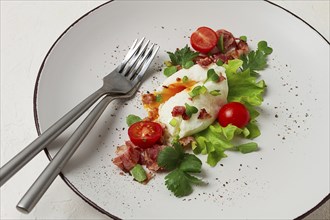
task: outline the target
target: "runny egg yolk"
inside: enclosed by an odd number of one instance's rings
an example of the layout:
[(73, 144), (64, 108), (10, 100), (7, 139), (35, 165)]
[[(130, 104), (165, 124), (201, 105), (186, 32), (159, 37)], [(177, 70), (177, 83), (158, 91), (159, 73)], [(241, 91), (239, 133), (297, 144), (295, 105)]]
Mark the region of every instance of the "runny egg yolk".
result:
[(164, 103), (172, 97), (184, 90), (186, 89), (189, 91), (191, 87), (193, 87), (196, 83), (196, 81), (190, 80), (184, 82), (179, 78), (178, 78), (175, 83), (171, 84), (168, 86), (163, 86), (163, 90), (159, 92), (155, 92), (154, 94), (156, 98), (153, 102), (146, 104), (144, 104), (144, 106), (148, 111), (148, 115), (150, 119), (154, 120), (158, 118), (158, 109), (160, 105)]

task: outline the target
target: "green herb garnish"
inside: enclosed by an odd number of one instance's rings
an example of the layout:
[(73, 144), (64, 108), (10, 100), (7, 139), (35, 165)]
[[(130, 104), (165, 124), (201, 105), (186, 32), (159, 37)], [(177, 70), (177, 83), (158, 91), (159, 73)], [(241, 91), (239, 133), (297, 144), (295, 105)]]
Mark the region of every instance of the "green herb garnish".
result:
[(223, 61), (219, 59), (216, 63), (218, 66), (222, 66), (224, 64)]
[(128, 126), (132, 126), (131, 125), (142, 120), (140, 117), (132, 114), (128, 115), (126, 118), (126, 122)]
[(255, 71), (259, 71), (265, 69), (267, 65), (267, 56), (271, 54), (273, 50), (270, 46), (269, 48), (266, 41), (260, 41), (258, 44), (258, 49), (255, 51), (249, 51), (251, 52), (247, 55), (243, 55), (242, 54), (241, 59), (243, 62), (242, 67), (242, 71), (244, 71), (248, 69), (250, 69), (251, 73), (252, 76), (256, 76), (260, 75)]
[(190, 61), (194, 62), (192, 61), (200, 54), (197, 52), (192, 51), (188, 46), (187, 44), (184, 48), (176, 50), (174, 53), (170, 52), (167, 52), (171, 60), (172, 65), (180, 65), (183, 67)]
[(190, 104), (185, 103), (186, 112), (185, 110), (186, 115), (190, 118), (192, 115), (198, 112), (198, 109), (194, 106), (188, 105)]
[(192, 61), (186, 61), (188, 62), (184, 63), (183, 67), (184, 69), (188, 69), (194, 65), (194, 62)]
[(218, 82), (219, 81), (219, 77), (217, 73), (216, 73), (214, 69), (209, 69), (207, 72), (207, 78), (204, 83), (206, 83), (208, 81)]
[(169, 61), (165, 61), (164, 64), (168, 67), (173, 66), (171, 62)]
[(180, 197), (189, 195), (192, 191), (192, 184), (201, 184), (204, 182), (195, 176), (191, 175), (191, 173), (200, 173), (201, 169), (202, 163), (199, 158), (192, 154), (184, 153), (182, 146), (179, 142), (175, 142), (172, 147), (165, 147), (159, 154), (157, 160), (158, 165), (163, 168), (171, 172), (165, 176), (165, 184), (169, 190), (173, 192), (175, 196)]
[(239, 37), (242, 41), (247, 42), (247, 37), (245, 36), (241, 36)]

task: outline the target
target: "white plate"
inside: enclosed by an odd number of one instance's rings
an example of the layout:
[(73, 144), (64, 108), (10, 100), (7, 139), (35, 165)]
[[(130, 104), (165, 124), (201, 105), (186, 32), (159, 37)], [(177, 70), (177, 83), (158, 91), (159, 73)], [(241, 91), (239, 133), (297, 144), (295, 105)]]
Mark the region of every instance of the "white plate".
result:
[[(109, 216), (116, 218), (209, 219), (291, 219), (301, 216), (329, 196), (329, 43), (306, 23), (284, 10), (270, 3), (263, 1), (242, 2), (206, 1), (177, 2), (169, 1), (160, 2), (144, 1), (122, 1), (107, 3), (85, 15), (66, 30), (55, 43), (46, 57), (38, 75), (35, 93), (35, 103), (36, 122), (39, 132), (43, 131), (69, 110), (102, 85), (102, 78), (120, 62), (134, 39), (144, 36), (159, 45), (161, 49), (150, 70), (150, 76), (141, 87), (140, 92), (153, 91), (164, 78), (160, 70), (164, 60), (168, 59), (165, 51), (172, 51), (189, 43), (189, 36), (198, 26), (207, 26), (217, 29), (223, 28), (229, 30), (236, 36), (246, 35), (252, 48), (260, 40), (266, 40), (274, 50), (269, 61), (269, 66), (261, 75), (268, 87), (258, 120), (262, 133), (256, 140), (262, 150), (246, 155), (231, 153), (214, 168), (208, 167), (203, 156), (203, 175), (209, 184), (203, 187), (194, 187), (194, 191), (189, 197), (175, 198), (164, 186), (164, 175), (158, 175), (145, 186), (132, 181), (132, 177), (119, 175), (120, 170), (111, 163), (116, 147), (128, 139), (125, 118), (130, 113), (145, 116), (140, 99), (140, 93), (131, 101), (118, 101), (111, 104), (104, 113), (64, 170), (62, 176), (65, 181), (74, 191), (95, 208)], [(52, 157), (81, 120), (79, 120), (46, 151)]]

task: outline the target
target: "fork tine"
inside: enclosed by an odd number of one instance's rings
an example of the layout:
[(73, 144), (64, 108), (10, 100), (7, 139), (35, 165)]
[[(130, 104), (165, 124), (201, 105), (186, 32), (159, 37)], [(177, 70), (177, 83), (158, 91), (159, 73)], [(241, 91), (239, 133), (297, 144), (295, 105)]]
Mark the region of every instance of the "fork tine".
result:
[(135, 74), (136, 76), (136, 74), (138, 70), (141, 66), (144, 61), (145, 63), (145, 61), (148, 56), (150, 52), (153, 48), (154, 44), (151, 44), (151, 45), (146, 52), (145, 50), (144, 53), (139, 57), (138, 61), (134, 67), (134, 68), (131, 69), (129, 73), (127, 73), (126, 77), (128, 77), (126, 78), (130, 80), (132, 79)]
[(122, 70), (121, 74), (125, 76), (127, 76), (132, 68), (136, 63), (139, 58), (144, 54), (147, 48), (150, 41), (148, 40), (144, 45), (139, 48), (139, 51), (136, 53), (135, 54), (127, 64), (123, 70)]
[[(156, 54), (160, 47), (154, 44), (149, 48), (144, 58), (140, 60), (139, 67), (138, 65), (135, 69), (136, 71), (134, 71), (130, 78), (130, 80), (132, 80), (133, 85), (137, 84), (143, 77), (147, 69), (154, 58)], [(137, 71), (138, 69), (140, 71)]]
[(145, 37), (144, 37), (138, 42), (137, 43), (138, 39), (135, 39), (135, 40), (121, 63), (117, 68), (116, 70), (119, 72), (121, 72), (129, 61), (133, 56), (138, 51), (145, 39)]

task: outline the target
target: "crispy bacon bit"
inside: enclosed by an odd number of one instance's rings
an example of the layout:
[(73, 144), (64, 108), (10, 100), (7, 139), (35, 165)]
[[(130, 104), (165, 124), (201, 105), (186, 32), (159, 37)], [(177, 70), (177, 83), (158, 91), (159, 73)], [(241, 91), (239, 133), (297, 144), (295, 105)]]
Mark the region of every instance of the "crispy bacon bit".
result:
[(185, 112), (186, 110), (184, 106), (175, 106), (172, 111), (171, 113), (173, 117), (182, 116)]
[(213, 60), (209, 57), (205, 57), (199, 56), (198, 58), (197, 56), (196, 63), (198, 64), (202, 66), (202, 67), (206, 67), (213, 63)]
[(150, 104), (156, 101), (156, 96), (153, 94), (143, 94), (142, 97), (142, 103), (145, 104)]
[(211, 58), (215, 64), (218, 60), (220, 60), (224, 63), (228, 63), (229, 58), (228, 60), (228, 58), (225, 54), (217, 53), (213, 55), (212, 56)]
[(225, 78), (227, 77), (225, 77), (221, 74), (219, 78), (219, 82), (221, 82), (227, 79)]
[(211, 115), (204, 109), (206, 108), (202, 108), (199, 114), (198, 119), (206, 119), (211, 118)]
[(179, 141), (183, 146), (184, 147), (188, 146), (190, 144), (194, 141), (195, 141), (195, 138), (192, 136), (186, 136), (188, 137), (181, 138)]
[(183, 106), (175, 106), (172, 111), (171, 113), (173, 117), (182, 116), (182, 119), (185, 120), (189, 120), (190, 118), (186, 113), (186, 108)]
[(118, 156), (113, 159), (112, 162), (125, 172), (127, 172), (131, 170), (139, 161), (141, 152), (141, 150), (131, 142), (130, 141), (126, 141), (125, 145), (119, 146), (116, 151), (116, 153)]
[(190, 118), (185, 112), (182, 116), (182, 119), (185, 120), (189, 120)]
[(228, 30), (221, 29), (217, 31), (216, 32), (216, 33), (219, 39), (222, 35), (223, 37), (223, 44), (224, 50), (223, 52), (225, 53), (233, 49), (236, 49), (236, 42), (235, 37), (231, 34), (233, 33), (226, 31)]
[(154, 109), (150, 109), (148, 112), (148, 120), (146, 121), (152, 121), (158, 118), (159, 116), (158, 112), (158, 108), (152, 108)]
[(151, 147), (146, 149), (142, 149), (135, 145), (130, 141), (126, 141), (124, 145), (117, 147), (116, 153), (118, 156), (113, 159), (112, 162), (119, 167), (122, 171), (127, 172), (128, 172), (137, 164), (146, 165), (146, 166), (149, 170), (154, 171), (160, 170), (160, 168), (157, 163), (157, 159), (159, 152), (165, 148), (165, 145), (160, 144), (156, 144)]
[(235, 38), (232, 33), (226, 30), (222, 29), (217, 31), (216, 32), (216, 33), (219, 39), (222, 35), (223, 41), (223, 51), (220, 50), (220, 48), (216, 47), (211, 51), (211, 55), (207, 56), (202, 54), (197, 57), (194, 61), (200, 65), (205, 68), (206, 67), (213, 63), (215, 63), (219, 60), (220, 60), (224, 63), (228, 63), (228, 60), (237, 59), (235, 58), (240, 58), (241, 55), (246, 54), (249, 52), (248, 44), (244, 41), (239, 38)]
[(241, 50), (245, 53), (248, 53), (249, 50), (248, 45), (245, 41), (241, 40), (240, 40), (237, 45), (237, 49), (240, 50)]
[(141, 155), (140, 156), (140, 160), (142, 165), (146, 165), (147, 168), (152, 171), (156, 171), (160, 169), (160, 168), (157, 163), (157, 159), (159, 152), (165, 148), (165, 145), (159, 145), (155, 144), (155, 145), (142, 151)]
[(141, 183), (145, 185), (155, 176), (155, 174), (151, 172), (147, 172), (146, 174), (147, 178), (146, 180)]

